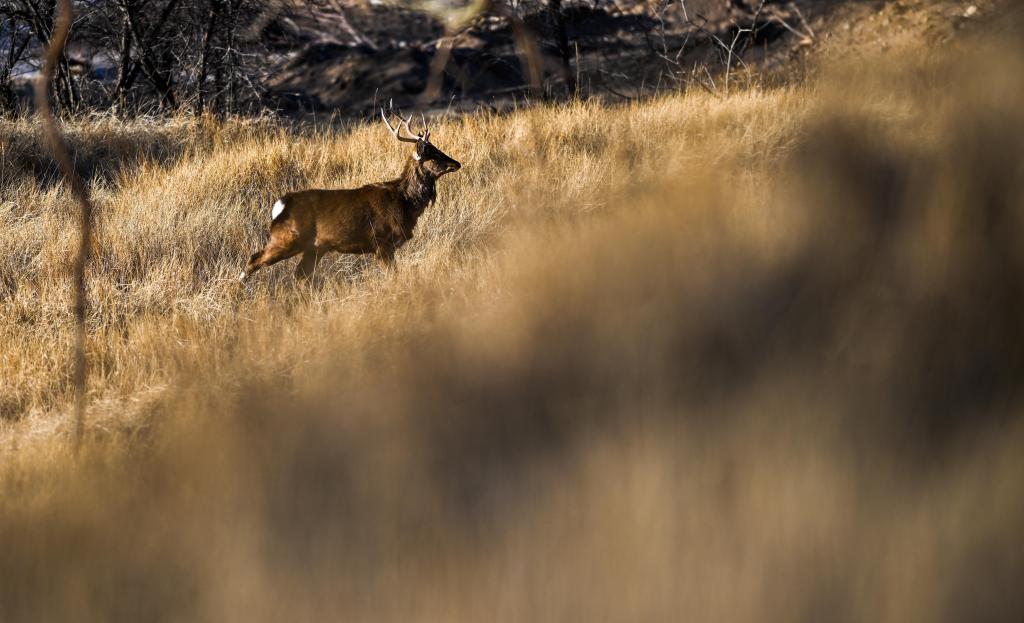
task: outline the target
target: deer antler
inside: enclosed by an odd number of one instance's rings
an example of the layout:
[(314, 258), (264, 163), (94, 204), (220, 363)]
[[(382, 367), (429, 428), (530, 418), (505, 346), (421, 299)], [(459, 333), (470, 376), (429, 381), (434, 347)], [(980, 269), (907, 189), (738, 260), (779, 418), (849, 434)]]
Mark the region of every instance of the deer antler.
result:
[(422, 134), (423, 139), (425, 142), (429, 142), (430, 130), (428, 125), (422, 112), (421, 113), (421, 123), (424, 130)]
[(388, 120), (387, 116), (383, 107), (381, 109), (381, 115), (384, 122), (397, 140), (404, 142), (410, 142), (415, 143), (419, 141), (419, 138), (405, 137), (401, 136), (401, 130), (403, 126), (410, 135), (414, 134), (408, 125), (412, 118), (411, 114), (408, 119), (403, 118), (399, 113), (394, 110), (391, 102), (389, 102), (389, 113), (398, 117), (401, 122), (397, 127), (393, 127)]

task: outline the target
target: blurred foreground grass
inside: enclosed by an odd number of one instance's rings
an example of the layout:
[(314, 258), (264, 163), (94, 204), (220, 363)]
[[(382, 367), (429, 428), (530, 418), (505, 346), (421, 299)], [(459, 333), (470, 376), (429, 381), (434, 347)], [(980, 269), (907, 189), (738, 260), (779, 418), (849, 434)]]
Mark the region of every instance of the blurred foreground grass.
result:
[(394, 175), (404, 154), (376, 125), (313, 135), (260, 123), (80, 124), (72, 138), (93, 179), (99, 208), (90, 323), (91, 401), (87, 444), (77, 461), (67, 452), (70, 199), (47, 181), (30, 124), (4, 125), (0, 266), (0, 621), (397, 620), (1013, 621), (1023, 616), (1024, 423), (1018, 386), (1024, 367), (1024, 50), (1011, 39), (959, 45), (943, 54), (891, 53), (887, 64), (836, 68), (806, 85), (720, 97), (694, 93), (621, 107), (576, 104), (444, 122), (434, 132), (438, 144), (465, 167), (445, 181), (393, 274), (349, 257), (332, 261), (315, 287), (296, 286), (288, 264), (261, 273), (248, 290), (232, 279), (265, 232), (274, 195), (306, 185), (350, 185)]

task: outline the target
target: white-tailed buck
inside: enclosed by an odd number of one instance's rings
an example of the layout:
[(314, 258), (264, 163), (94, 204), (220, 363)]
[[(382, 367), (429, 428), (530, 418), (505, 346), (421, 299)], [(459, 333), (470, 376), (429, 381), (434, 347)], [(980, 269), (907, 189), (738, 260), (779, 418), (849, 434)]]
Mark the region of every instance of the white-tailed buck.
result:
[[(418, 219), (436, 197), (436, 182), (444, 174), (457, 171), (461, 165), (432, 144), (428, 127), (414, 137), (409, 125), (410, 118), (404, 119), (392, 110), (386, 113), (382, 107), (381, 114), (384, 122), (397, 140), (415, 144), (415, 149), (400, 176), (393, 180), (352, 189), (311, 189), (286, 194), (272, 205), (270, 239), (264, 248), (252, 255), (240, 277), (243, 282), (256, 270), (297, 255), (302, 254), (295, 275), (303, 280), (311, 276), (320, 258), (330, 251), (359, 254), (374, 253), (380, 261), (390, 265), (398, 248), (410, 239)], [(397, 116), (400, 122), (394, 128), (388, 120), (388, 114)], [(402, 136), (403, 127), (410, 136)]]

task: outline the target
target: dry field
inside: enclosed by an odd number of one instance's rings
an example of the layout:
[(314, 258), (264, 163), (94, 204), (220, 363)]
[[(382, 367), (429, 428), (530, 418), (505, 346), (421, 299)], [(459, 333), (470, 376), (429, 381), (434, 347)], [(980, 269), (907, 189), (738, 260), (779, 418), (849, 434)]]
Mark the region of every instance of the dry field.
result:
[(335, 257), (310, 287), (293, 282), (293, 260), (257, 273), (244, 288), (234, 279), (250, 253), (264, 241), (274, 196), (303, 186), (349, 186), (396, 175), (406, 154), (379, 125), (308, 129), (260, 121), (76, 122), (68, 129), (80, 164), (90, 175), (98, 211), (89, 289), (89, 404), (85, 444), (77, 458), (70, 453), (69, 283), (74, 207), (64, 189), (50, 181), (35, 125), (22, 120), (0, 128), (0, 621), (679, 621), (1012, 621), (1024, 617), (1024, 420), (1019, 386), (1024, 370), (1024, 54), (1019, 40), (970, 37), (939, 53), (897, 48), (868, 63), (822, 67), (801, 84), (715, 95), (699, 91), (616, 107), (579, 103), (437, 121), (434, 140), (465, 167), (447, 178), (393, 272), (361, 259)]

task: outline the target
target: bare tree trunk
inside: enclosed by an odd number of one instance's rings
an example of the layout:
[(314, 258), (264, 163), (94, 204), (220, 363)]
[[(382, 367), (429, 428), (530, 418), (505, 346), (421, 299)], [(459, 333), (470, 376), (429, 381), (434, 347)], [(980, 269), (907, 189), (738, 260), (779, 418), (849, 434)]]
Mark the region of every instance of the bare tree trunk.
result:
[[(196, 89), (196, 112), (201, 114), (205, 109), (206, 91), (205, 85), (210, 65), (213, 46), (212, 45), (220, 16), (222, 5), (218, 0), (211, 0), (209, 13), (204, 36)], [(214, 95), (216, 97), (216, 80), (215, 78)]]
[(570, 65), (571, 53), (562, 4), (562, 0), (549, 0), (548, 6), (554, 40), (562, 63), (563, 77), (569, 88), (570, 93), (574, 92), (576, 87), (574, 76)]
[(9, 33), (9, 45), (4, 63), (0, 70), (0, 112), (7, 114), (13, 114), (17, 112), (18, 104), (18, 99), (11, 82), (11, 78), (14, 68), (20, 60), (31, 39), (30, 35), (25, 35), (22, 40), (18, 42), (18, 20), (11, 14), (6, 21)]
[(81, 97), (77, 82), (71, 70), (70, 62), (65, 52), (61, 60), (61, 66), (69, 105), (67, 110), (73, 113), (78, 107), (78, 105), (81, 101)]
[[(51, 0), (23, 0), (20, 4), (31, 25), (33, 31), (40, 44), (45, 48), (49, 47), (54, 25), (54, 13), (55, 3)], [(67, 111), (73, 110), (75, 106), (77, 90), (67, 61), (65, 49), (62, 45), (54, 64), (53, 95), (60, 110)]]
[(136, 15), (134, 3), (129, 2), (122, 5), (132, 34), (135, 39), (139, 52), (139, 62), (146, 77), (157, 91), (163, 104), (167, 109), (172, 110), (178, 108), (173, 88), (173, 80), (169, 76), (165, 76), (153, 54), (151, 43), (157, 39), (160, 31), (178, 4), (178, 0), (169, 0), (163, 12), (145, 37), (142, 32)]
[(124, 16), (122, 22), (122, 33), (120, 41), (118, 72), (117, 80), (112, 97), (115, 110), (123, 114), (126, 104), (126, 92), (130, 87), (136, 73), (133, 69), (131, 57), (132, 37), (131, 27), (128, 18)]
[(59, 18), (50, 22), (54, 26), (46, 49), (43, 67), (36, 85), (36, 100), (43, 127), (45, 139), (72, 193), (80, 207), (80, 235), (78, 251), (75, 258), (73, 277), (73, 309), (75, 320), (75, 337), (73, 378), (75, 391), (75, 419), (72, 439), (74, 448), (77, 453), (83, 436), (87, 396), (86, 323), (88, 307), (86, 280), (86, 269), (90, 258), (92, 205), (88, 188), (78, 174), (50, 107), (49, 90), (54, 83), (54, 71), (58, 68), (73, 20), (73, 8), (71, 0), (61, 0)]
[(236, 101), (236, 56), (234, 48), (235, 41), (236, 27), (235, 21), (237, 4), (237, 0), (233, 1), (228, 1), (228, 12), (226, 22), (226, 27), (225, 71), (227, 83), (225, 112), (229, 114), (234, 112)]

